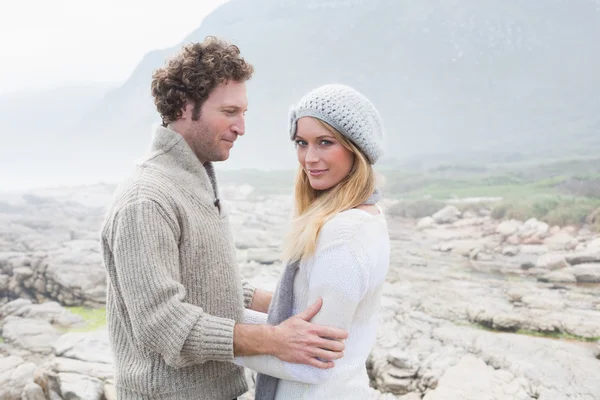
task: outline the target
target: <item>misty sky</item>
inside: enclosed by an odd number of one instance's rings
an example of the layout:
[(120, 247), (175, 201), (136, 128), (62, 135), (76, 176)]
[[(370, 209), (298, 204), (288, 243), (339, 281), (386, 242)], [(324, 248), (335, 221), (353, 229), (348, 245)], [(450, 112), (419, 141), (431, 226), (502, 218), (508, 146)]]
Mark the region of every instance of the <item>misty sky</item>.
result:
[(50, 0), (32, 0), (19, 2), (8, 2), (0, 7), (3, 17), (0, 32), (0, 95), (16, 91), (46, 89), (75, 83), (106, 82), (118, 84), (124, 82), (140, 60), (149, 51), (176, 45), (200, 25), (204, 17), (227, 0), (181, 0), (173, 2), (150, 0)]

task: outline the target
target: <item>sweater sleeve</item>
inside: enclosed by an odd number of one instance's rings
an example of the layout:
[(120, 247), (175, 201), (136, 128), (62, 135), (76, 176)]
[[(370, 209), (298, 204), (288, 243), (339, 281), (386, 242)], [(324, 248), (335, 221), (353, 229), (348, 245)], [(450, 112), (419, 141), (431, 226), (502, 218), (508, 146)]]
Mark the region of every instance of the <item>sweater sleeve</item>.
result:
[(207, 314), (201, 307), (184, 302), (186, 291), (180, 280), (178, 242), (177, 238), (178, 226), (156, 202), (144, 200), (128, 205), (117, 213), (112, 230), (112, 236), (109, 241), (116, 270), (116, 282), (114, 289), (123, 300), (131, 326), (134, 338), (138, 345), (154, 350), (163, 356), (167, 364), (174, 367), (182, 367), (205, 362), (209, 360), (229, 361), (233, 359), (233, 332), (235, 321)]
[[(336, 245), (328, 248), (315, 255), (315, 262), (309, 279), (308, 292), (308, 305), (313, 303), (320, 297), (324, 298), (321, 310), (311, 321), (312, 323), (349, 330), (357, 307), (367, 291), (368, 281), (368, 271), (365, 265), (356, 254), (350, 243)], [(317, 384), (327, 381), (331, 376), (336, 367), (329, 369), (321, 369), (307, 365), (284, 362), (274, 356), (264, 355), (236, 357), (233, 362), (261, 373), (286, 380), (313, 384)], [(258, 318), (245, 313), (245, 320), (252, 322)]]
[(252, 303), (252, 302), (256, 288), (256, 287), (252, 285), (249, 281), (243, 278), (242, 277), (241, 281), (243, 292), (244, 302), (244, 306), (247, 310), (248, 309)]
[(244, 312), (243, 323), (246, 324), (267, 324), (267, 314), (249, 309), (245, 309)]

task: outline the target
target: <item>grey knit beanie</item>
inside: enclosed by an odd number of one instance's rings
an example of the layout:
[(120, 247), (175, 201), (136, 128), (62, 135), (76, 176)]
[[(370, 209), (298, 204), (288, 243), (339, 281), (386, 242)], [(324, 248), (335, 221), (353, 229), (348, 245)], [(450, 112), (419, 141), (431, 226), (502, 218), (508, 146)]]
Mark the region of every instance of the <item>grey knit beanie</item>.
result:
[(351, 87), (340, 84), (328, 84), (315, 89), (306, 94), (289, 112), (289, 129), (291, 140), (295, 138), (298, 120), (303, 117), (314, 117), (330, 125), (356, 145), (366, 156), (371, 164), (375, 163), (383, 153), (383, 128), (381, 118), (375, 106), (363, 95)]

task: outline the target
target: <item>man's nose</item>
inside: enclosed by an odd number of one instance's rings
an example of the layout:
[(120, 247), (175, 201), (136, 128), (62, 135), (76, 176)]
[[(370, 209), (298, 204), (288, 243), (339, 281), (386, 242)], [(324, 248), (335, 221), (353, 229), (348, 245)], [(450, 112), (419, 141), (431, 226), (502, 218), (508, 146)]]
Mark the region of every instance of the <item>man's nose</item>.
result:
[(237, 135), (241, 136), (245, 134), (245, 118), (243, 115), (242, 118), (241, 116), (232, 127), (232, 131), (236, 133)]

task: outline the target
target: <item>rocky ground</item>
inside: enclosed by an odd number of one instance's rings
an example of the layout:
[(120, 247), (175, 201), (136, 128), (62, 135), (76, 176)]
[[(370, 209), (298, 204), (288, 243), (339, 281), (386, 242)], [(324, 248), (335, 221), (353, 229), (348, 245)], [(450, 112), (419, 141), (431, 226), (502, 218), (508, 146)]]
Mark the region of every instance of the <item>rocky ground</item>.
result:
[[(581, 228), (552, 227), (538, 221), (493, 221), (485, 208), (462, 213), (452, 205), (421, 221), (388, 217), (393, 254), (380, 317), (379, 338), (366, 365), (372, 378), (373, 399), (436, 400), (469, 399), (536, 399), (547, 400), (600, 399), (600, 235)], [(82, 318), (70, 312), (68, 306), (102, 307), (106, 290), (97, 234), (103, 215), (103, 208), (112, 193), (112, 186), (100, 185), (83, 188), (47, 190), (0, 196), (0, 399), (114, 399), (112, 362), (105, 328), (93, 329)], [(243, 274), (258, 286), (273, 289), (280, 273), (279, 248), (290, 212), (290, 196), (255, 196), (250, 186), (222, 188), (222, 195), (227, 201)], [(384, 207), (391, 212), (395, 204), (388, 202)], [(252, 390), (242, 398), (253, 399)], [(252, 387), (253, 373), (247, 372)]]

